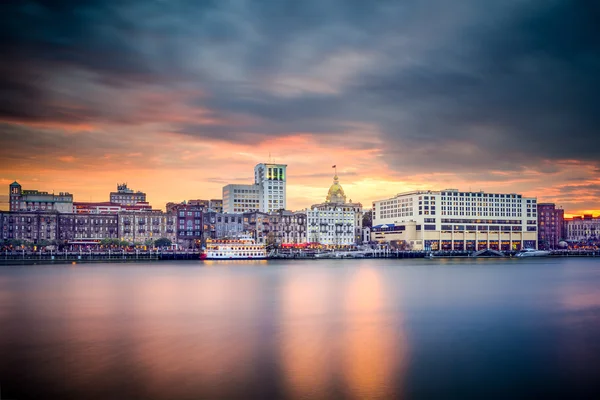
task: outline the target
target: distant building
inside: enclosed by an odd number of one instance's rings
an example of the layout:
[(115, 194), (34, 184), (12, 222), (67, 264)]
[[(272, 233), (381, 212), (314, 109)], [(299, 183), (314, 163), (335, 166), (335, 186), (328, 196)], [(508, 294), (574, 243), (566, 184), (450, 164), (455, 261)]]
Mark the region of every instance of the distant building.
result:
[(223, 202), (221, 199), (217, 199), (205, 200), (197, 199), (199, 200), (189, 200), (188, 199), (187, 204), (191, 206), (199, 206), (206, 210), (211, 210), (217, 212), (223, 212)]
[(538, 203), (537, 207), (538, 213), (538, 245), (540, 249), (556, 249), (560, 241), (565, 239), (564, 228), (564, 210), (556, 207), (554, 203)]
[(186, 247), (199, 247), (203, 236), (203, 217), (204, 207), (200, 205), (190, 205), (184, 202), (179, 204), (169, 203), (167, 207), (168, 214), (174, 215), (176, 218), (176, 226), (175, 227), (177, 242)]
[(145, 212), (127, 211), (118, 213), (118, 218), (120, 239), (132, 243), (137, 243), (144, 244), (146, 241), (164, 238), (170, 239), (172, 243), (176, 243), (177, 239), (176, 228), (177, 216), (172, 214), (167, 214), (160, 211), (149, 211)]
[(590, 214), (582, 216), (576, 216), (570, 219), (565, 220), (566, 241), (574, 242), (595, 243), (600, 242), (600, 216), (595, 217)]
[(58, 214), (58, 231), (57, 240), (63, 244), (75, 244), (88, 243), (92, 241), (99, 241), (103, 239), (118, 239), (118, 218), (116, 214)]
[(141, 202), (146, 202), (146, 193), (139, 191), (135, 191), (129, 188), (126, 183), (117, 185), (117, 192), (110, 192), (110, 202), (129, 206), (133, 206)]
[(23, 190), (20, 184), (16, 181), (9, 185), (9, 193), (10, 211), (52, 211), (62, 213), (73, 213), (73, 195), (66, 192), (61, 192), (57, 195), (52, 193), (35, 190)]
[(488, 249), (506, 251), (527, 248), (537, 248), (537, 200), (533, 198), (525, 198), (521, 194), (507, 193), (464, 192), (456, 189), (448, 189), (440, 191), (422, 190), (402, 193), (390, 198), (373, 202), (372, 229), (371, 236), (372, 240), (382, 242), (393, 242), (417, 250), (461, 250), (474, 251)]
[(219, 213), (222, 213), (223, 211), (223, 200), (221, 199), (212, 199), (210, 200), (209, 201), (209, 209), (215, 211)]
[(242, 184), (230, 184), (223, 187), (223, 211), (227, 213), (241, 213), (261, 210), (260, 209), (261, 200), (262, 196), (260, 186), (254, 184), (250, 185)]
[(254, 171), (254, 176), (255, 180), (254, 184), (230, 184), (223, 187), (223, 211), (227, 213), (242, 213), (246, 212), (259, 211), (268, 213), (286, 208), (286, 170), (287, 166), (283, 164), (272, 164), (260, 163), (255, 166)]
[(306, 214), (303, 212), (293, 212), (285, 210), (280, 210), (269, 213), (264, 213), (258, 211), (244, 214), (244, 230), (252, 235), (256, 242), (262, 244), (274, 244), (278, 245), (287, 244), (297, 244), (306, 243), (307, 238), (306, 233)]
[(58, 227), (57, 223), (59, 214), (54, 212), (47, 213), (33, 212), (0, 212), (0, 238), (6, 241), (13, 239), (22, 240), (37, 244), (43, 241), (53, 241), (57, 239)]
[(281, 164), (270, 164), (262, 163), (256, 165), (254, 169), (255, 185), (259, 185), (261, 198), (259, 210), (265, 212), (269, 212), (286, 209), (286, 191), (287, 173), (286, 171), (287, 165)]
[(303, 212), (306, 214), (306, 240), (310, 243), (317, 243), (330, 246), (347, 246), (356, 244), (356, 216), (353, 210), (344, 210), (342, 206), (328, 209), (308, 209)]
[(356, 203), (351, 200), (348, 203), (346, 200), (347, 198), (339, 180), (337, 173), (333, 176), (333, 182), (329, 189), (324, 203), (311, 205), (311, 209), (324, 210), (331, 210), (340, 209), (343, 211), (350, 211), (354, 213), (354, 225), (355, 229), (354, 236), (355, 243), (360, 243), (364, 242), (362, 228), (363, 208), (361, 203)]
[(134, 205), (126, 205), (117, 203), (105, 202), (74, 202), (73, 205), (75, 214), (112, 214), (125, 211), (134, 212), (147, 212), (152, 211), (152, 207), (146, 202), (141, 202)]

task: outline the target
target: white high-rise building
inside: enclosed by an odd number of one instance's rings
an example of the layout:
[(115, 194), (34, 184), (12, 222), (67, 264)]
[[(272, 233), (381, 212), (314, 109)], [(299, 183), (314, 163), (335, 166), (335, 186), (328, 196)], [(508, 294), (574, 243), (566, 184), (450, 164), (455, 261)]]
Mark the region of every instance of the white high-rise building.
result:
[(405, 244), (416, 250), (459, 250), (476, 251), (486, 249), (505, 251), (526, 248), (537, 248), (537, 202), (535, 198), (526, 198), (519, 194), (507, 193), (464, 192), (456, 189), (448, 189), (440, 191), (416, 191), (399, 194), (392, 198), (373, 202), (373, 225), (371, 236), (373, 240), (386, 242), (395, 241)]
[(287, 165), (281, 164), (268, 164), (263, 163), (255, 165), (254, 172), (255, 184), (231, 184), (223, 187), (223, 211), (227, 213), (235, 213), (255, 211), (256, 210), (267, 213), (280, 210), (286, 208), (286, 169)]
[(255, 185), (259, 186), (261, 191), (260, 207), (259, 210), (266, 213), (286, 208), (286, 169), (287, 165), (281, 164), (270, 164), (262, 163), (256, 165), (254, 169)]

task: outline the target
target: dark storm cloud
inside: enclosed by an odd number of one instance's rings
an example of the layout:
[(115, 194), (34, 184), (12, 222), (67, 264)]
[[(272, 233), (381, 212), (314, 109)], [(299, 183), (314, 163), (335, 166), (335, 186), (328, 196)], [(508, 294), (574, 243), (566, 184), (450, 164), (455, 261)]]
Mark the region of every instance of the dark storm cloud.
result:
[[(2, 59), (0, 63), (0, 116), (3, 120), (134, 124), (145, 122), (166, 122), (176, 132), (191, 136), (250, 143), (269, 137), (309, 132), (337, 138), (347, 131), (350, 123), (373, 125), (375, 134), (382, 136), (385, 163), (404, 170), (432, 171), (485, 169), (520, 170), (544, 160), (577, 159), (599, 161), (600, 83), (599, 4), (591, 1), (419, 1), (267, 1), (255, 2), (133, 1), (129, 2), (15, 1), (4, 6), (0, 27)], [(221, 122), (208, 124), (184, 118), (177, 122), (162, 110), (174, 102), (183, 102), (189, 109), (206, 108)], [(137, 92), (169, 93), (196, 88), (207, 95), (172, 99), (169, 95), (151, 104)], [(335, 56), (346, 57), (335, 63)]]

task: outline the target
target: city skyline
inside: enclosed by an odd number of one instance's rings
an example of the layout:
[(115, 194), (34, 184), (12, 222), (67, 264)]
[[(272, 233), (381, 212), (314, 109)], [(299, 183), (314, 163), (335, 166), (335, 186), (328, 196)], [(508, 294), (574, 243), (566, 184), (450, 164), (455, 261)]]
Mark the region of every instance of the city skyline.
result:
[[(597, 61), (599, 28), (582, 2), (491, 2), (465, 1), (459, 6), (445, 2), (382, 2), (366, 7), (359, 2), (311, 1), (290, 4), (283, 2), (168, 3), (133, 1), (117, 6), (101, 1), (79, 5), (60, 2), (12, 3), (6, 7), (0, 72), (0, 186), (18, 180), (25, 188), (74, 193), (78, 201), (107, 201), (107, 191), (123, 180), (148, 194), (149, 202), (163, 208), (166, 202), (200, 198), (220, 198), (222, 185), (250, 181), (252, 165), (271, 161), (289, 164), (287, 208), (296, 210), (323, 200), (332, 178), (331, 164), (340, 166), (339, 175), (348, 197), (368, 208), (372, 201), (415, 189), (442, 190), (448, 188), (520, 193), (562, 206), (568, 215), (599, 214), (600, 173), (598, 98)], [(0, 194), (0, 208), (7, 209), (8, 192)]]

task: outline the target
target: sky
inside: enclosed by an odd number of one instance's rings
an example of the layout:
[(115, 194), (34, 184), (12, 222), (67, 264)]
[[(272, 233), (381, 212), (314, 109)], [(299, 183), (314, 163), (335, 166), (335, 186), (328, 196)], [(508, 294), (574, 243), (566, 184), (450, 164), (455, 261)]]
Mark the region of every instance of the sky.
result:
[(16, 179), (26, 189), (73, 192), (76, 201), (105, 201), (120, 181), (145, 192), (154, 208), (163, 208), (166, 202), (220, 197), (223, 184), (252, 182), (254, 164), (271, 161), (288, 164), (288, 209), (299, 209), (324, 200), (332, 180), (334, 163), (348, 198), (369, 207), (372, 201), (410, 190), (457, 188), (463, 190), (520, 193), (562, 206), (567, 214), (600, 213), (600, 17), (600, 2), (556, 0), (410, 0), (398, 1), (376, 0), (219, 0), (45, 1), (9, 1), (0, 6), (0, 182), (0, 208), (7, 209), (8, 185)]

